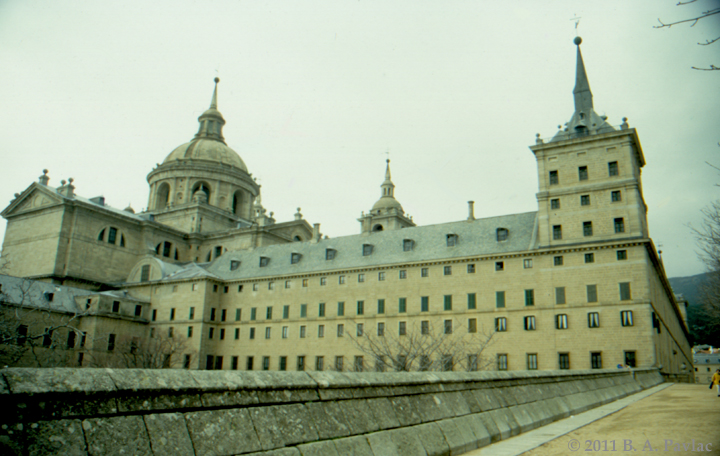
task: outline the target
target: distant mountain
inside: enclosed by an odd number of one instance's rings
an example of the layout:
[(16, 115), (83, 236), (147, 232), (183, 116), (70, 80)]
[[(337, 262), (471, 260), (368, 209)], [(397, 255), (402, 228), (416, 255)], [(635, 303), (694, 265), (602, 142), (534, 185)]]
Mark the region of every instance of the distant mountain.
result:
[(699, 287), (707, 281), (708, 272), (701, 274), (685, 277), (677, 277), (668, 279), (675, 294), (682, 294), (684, 298), (688, 301), (690, 307), (699, 305)]

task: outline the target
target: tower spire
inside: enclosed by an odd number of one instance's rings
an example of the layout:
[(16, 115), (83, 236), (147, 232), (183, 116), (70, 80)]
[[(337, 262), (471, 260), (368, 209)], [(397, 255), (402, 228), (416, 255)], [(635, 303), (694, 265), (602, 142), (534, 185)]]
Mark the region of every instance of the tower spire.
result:
[(210, 106), (210, 109), (217, 109), (217, 86), (220, 80), (217, 76), (214, 80), (215, 84), (214, 90)]
[(386, 167), (385, 180), (381, 185), (382, 193), (382, 197), (387, 197), (394, 198), (394, 185), (391, 179), (391, 174), (389, 165), (390, 161), (388, 158), (386, 161)]
[(195, 136), (196, 139), (211, 139), (225, 143), (222, 133), (222, 128), (225, 123), (224, 119), (221, 114), (217, 109), (217, 86), (220, 80), (216, 77), (214, 80), (215, 84), (210, 106), (198, 119), (200, 126), (198, 132)]
[(576, 80), (576, 83), (573, 91), (575, 108), (575, 112), (589, 114), (593, 108), (592, 95), (580, 48), (582, 40), (579, 36), (574, 39), (574, 42), (577, 46)]

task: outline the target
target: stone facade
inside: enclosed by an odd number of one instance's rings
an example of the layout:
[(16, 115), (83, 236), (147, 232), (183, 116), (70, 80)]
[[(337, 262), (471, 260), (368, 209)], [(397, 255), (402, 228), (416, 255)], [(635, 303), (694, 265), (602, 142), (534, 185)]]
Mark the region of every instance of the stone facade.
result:
[[(576, 110), (566, 128), (546, 142), (540, 139), (531, 148), (538, 164), (538, 211), (475, 220), (471, 207), (467, 221), (417, 227), (396, 199), (388, 162), (380, 200), (360, 218), (361, 234), (323, 239), (317, 224), (311, 229), (298, 210), (294, 220), (278, 224), (260, 203), (259, 189), (241, 159), (224, 142), (216, 92), (210, 109), (200, 116), (200, 129), (194, 140), (179, 147), (147, 177), (151, 187), (148, 212), (138, 214), (109, 208), (96, 199), (87, 200), (74, 194), (71, 182), (57, 189), (48, 187), (46, 175), (17, 197), (3, 213), (9, 223), (2, 254), (11, 261), (10, 274), (95, 289), (123, 289), (131, 298), (147, 303), (145, 335), (172, 334), (186, 339), (183, 366), (194, 369), (301, 370), (380, 370), (386, 363), (362, 348), (360, 342), (375, 337), (491, 335), (490, 341), (467, 343), (448, 365), (440, 350), (428, 361), (453, 369), (541, 370), (606, 368), (621, 365), (659, 368), (664, 374), (692, 378), (692, 357), (685, 323), (648, 230), (640, 173), (645, 161), (637, 132), (625, 123), (616, 129), (595, 113), (578, 46)], [(423, 369), (420, 358), (398, 368)]]

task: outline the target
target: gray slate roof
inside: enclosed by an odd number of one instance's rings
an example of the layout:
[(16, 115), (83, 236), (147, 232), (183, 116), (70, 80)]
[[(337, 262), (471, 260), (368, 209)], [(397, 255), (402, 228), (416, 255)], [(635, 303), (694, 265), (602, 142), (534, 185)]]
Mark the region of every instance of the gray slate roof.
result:
[[(75, 301), (75, 296), (87, 296), (99, 293), (93, 291), (75, 288), (4, 275), (0, 275), (0, 284), (2, 289), (0, 292), (0, 300), (14, 304), (37, 308), (47, 309), (53, 311), (75, 313), (84, 311), (78, 308)], [(49, 301), (47, 293), (52, 293), (52, 301)]]
[(694, 354), (694, 361), (695, 367), (697, 367), (708, 364), (720, 364), (720, 352), (715, 354)]
[[(503, 216), (433, 225), (406, 228), (398, 230), (377, 232), (366, 235), (354, 235), (329, 239), (323, 239), (316, 243), (308, 242), (272, 245), (250, 250), (227, 252), (205, 268), (210, 272), (223, 280), (232, 280), (281, 275), (304, 274), (343, 269), (350, 269), (457, 258), (479, 255), (504, 254), (532, 249), (535, 239), (537, 211)], [(509, 238), (501, 243), (496, 240), (496, 228), (505, 228), (509, 230)], [(456, 234), (459, 238), (456, 246), (448, 247), (446, 241), (447, 234)], [(403, 251), (403, 239), (414, 240), (414, 248), (410, 251)], [(363, 255), (363, 244), (373, 245), (373, 253), (367, 256)], [(326, 260), (326, 249), (337, 250), (334, 260)], [(298, 264), (291, 264), (291, 253), (303, 255)], [(269, 264), (263, 268), (259, 266), (261, 257), (269, 258)], [(234, 271), (230, 270), (232, 261), (240, 261), (240, 266)]]

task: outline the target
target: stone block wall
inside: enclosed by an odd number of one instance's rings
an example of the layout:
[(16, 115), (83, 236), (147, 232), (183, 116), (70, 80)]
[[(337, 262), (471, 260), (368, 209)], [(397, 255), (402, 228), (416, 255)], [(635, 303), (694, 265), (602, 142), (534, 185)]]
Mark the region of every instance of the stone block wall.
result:
[(246, 372), (218, 371), (74, 369), (34, 369), (14, 368), (1, 370), (0, 393), (6, 408), (0, 419), (0, 450), (1, 454), (125, 455), (206, 455), (325, 456), (344, 455), (381, 456), (454, 455), (469, 451), (609, 402), (663, 382), (661, 374), (655, 369), (614, 370), (441, 373)]

